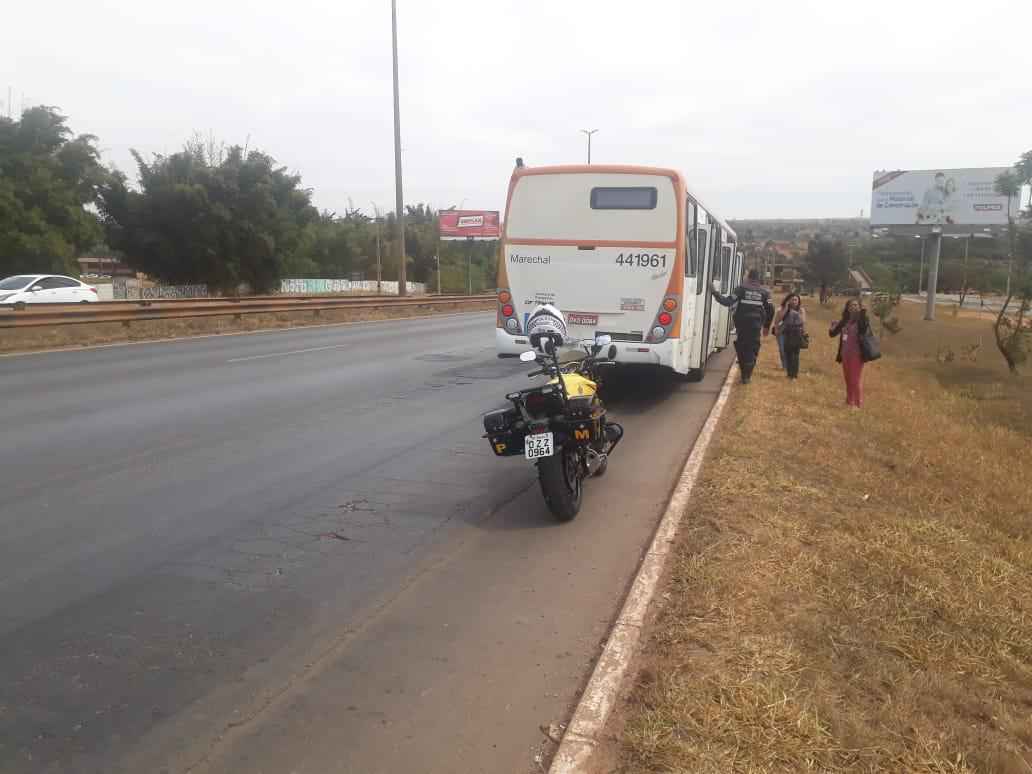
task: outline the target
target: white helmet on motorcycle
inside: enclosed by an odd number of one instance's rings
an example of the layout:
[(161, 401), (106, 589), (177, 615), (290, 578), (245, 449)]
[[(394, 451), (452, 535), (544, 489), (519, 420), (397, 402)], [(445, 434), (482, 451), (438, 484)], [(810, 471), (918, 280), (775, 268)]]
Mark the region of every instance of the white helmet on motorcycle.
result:
[(549, 354), (556, 348), (562, 346), (568, 336), (565, 318), (559, 309), (550, 304), (543, 304), (536, 307), (528, 318), (527, 329), (531, 346), (541, 352)]

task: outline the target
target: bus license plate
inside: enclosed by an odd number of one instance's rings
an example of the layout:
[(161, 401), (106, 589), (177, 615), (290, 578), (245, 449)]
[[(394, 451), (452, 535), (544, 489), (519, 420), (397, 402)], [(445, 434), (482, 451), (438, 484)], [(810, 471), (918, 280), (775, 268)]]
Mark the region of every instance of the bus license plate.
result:
[(531, 460), (553, 456), (554, 451), (553, 446), (553, 433), (548, 432), (532, 435), (525, 436), (525, 453), (526, 459)]

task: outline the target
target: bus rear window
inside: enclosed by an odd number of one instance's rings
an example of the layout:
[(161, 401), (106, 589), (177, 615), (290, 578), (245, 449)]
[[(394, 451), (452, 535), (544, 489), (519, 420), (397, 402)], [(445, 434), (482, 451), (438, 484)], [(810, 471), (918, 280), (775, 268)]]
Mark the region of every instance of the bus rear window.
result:
[(656, 187), (596, 187), (591, 189), (590, 201), (592, 210), (651, 210), (657, 208), (658, 194)]

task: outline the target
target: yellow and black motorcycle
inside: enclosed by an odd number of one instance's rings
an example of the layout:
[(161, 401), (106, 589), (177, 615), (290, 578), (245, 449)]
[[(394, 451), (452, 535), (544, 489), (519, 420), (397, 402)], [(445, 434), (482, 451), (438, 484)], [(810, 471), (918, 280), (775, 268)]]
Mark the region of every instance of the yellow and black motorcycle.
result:
[[(559, 347), (546, 343), (541, 352), (529, 351), (520, 356), (521, 361), (537, 363), (541, 368), (530, 373), (529, 377), (548, 376), (547, 383), (506, 395), (512, 406), (487, 413), (483, 418), (485, 433), (496, 455), (502, 457), (522, 455), (537, 466), (542, 493), (551, 512), (560, 520), (571, 521), (580, 510), (585, 479), (605, 474), (609, 457), (623, 436), (623, 426), (608, 420), (606, 409), (599, 395), (601, 372), (614, 365), (615, 349), (607, 335), (582, 345), (586, 356), (566, 363), (560, 362)], [(608, 347), (606, 358), (599, 356)]]

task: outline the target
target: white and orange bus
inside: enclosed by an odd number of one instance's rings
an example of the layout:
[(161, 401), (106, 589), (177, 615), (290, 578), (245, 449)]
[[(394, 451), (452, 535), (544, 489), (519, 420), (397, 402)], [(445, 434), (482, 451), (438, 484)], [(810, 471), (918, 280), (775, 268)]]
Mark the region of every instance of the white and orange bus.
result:
[(690, 379), (701, 379), (710, 354), (728, 345), (733, 330), (727, 309), (712, 301), (709, 288), (716, 286), (725, 295), (741, 280), (743, 266), (734, 231), (689, 191), (681, 174), (669, 169), (629, 166), (581, 165), (545, 167), (517, 167), (511, 178), (499, 258), (496, 346), (499, 357), (515, 356), (527, 349), (526, 318), (537, 303), (552, 303), (564, 313), (572, 336), (586, 339), (605, 333), (617, 344), (617, 363), (649, 364), (667, 368)]

